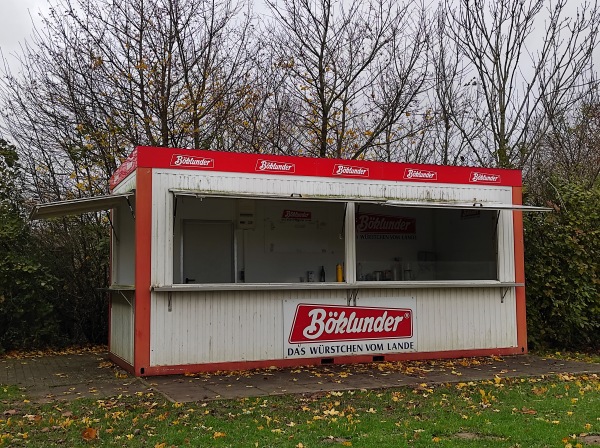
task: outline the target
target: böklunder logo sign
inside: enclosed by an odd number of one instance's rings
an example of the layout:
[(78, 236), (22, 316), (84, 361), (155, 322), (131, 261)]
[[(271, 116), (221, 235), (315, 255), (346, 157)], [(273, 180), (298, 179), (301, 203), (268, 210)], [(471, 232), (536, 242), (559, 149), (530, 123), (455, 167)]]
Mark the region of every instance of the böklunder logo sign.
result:
[(312, 213), (309, 211), (303, 211), (291, 210), (285, 209), (282, 214), (282, 220), (289, 221), (311, 221), (312, 217)]
[(415, 180), (433, 180), (433, 181), (437, 180), (437, 172), (435, 171), (423, 170), (419, 169), (407, 168), (404, 173), (404, 179)]
[(369, 177), (369, 169), (361, 167), (344, 165), (340, 164), (335, 164), (332, 174), (336, 176), (344, 176), (365, 177)]
[(271, 161), (267, 160), (259, 159), (256, 165), (256, 172), (264, 172), (287, 173), (295, 173), (295, 164), (291, 163), (283, 162)]
[(199, 168), (210, 169), (214, 168), (214, 159), (202, 157), (194, 156), (180, 155), (174, 154), (171, 159), (170, 166), (175, 167), (190, 167)]
[(471, 172), (470, 177), (470, 182), (477, 183), (500, 183), (501, 179), (501, 175), (483, 173), (477, 172)]
[(356, 232), (360, 234), (366, 233), (405, 234), (411, 234), (416, 232), (416, 219), (412, 218), (396, 216), (390, 216), (374, 214), (359, 214), (356, 215)]
[(413, 311), (408, 308), (386, 308), (335, 306), (308, 304), (298, 304), (289, 337), (289, 343), (305, 343), (386, 339), (411, 338), (413, 334)]

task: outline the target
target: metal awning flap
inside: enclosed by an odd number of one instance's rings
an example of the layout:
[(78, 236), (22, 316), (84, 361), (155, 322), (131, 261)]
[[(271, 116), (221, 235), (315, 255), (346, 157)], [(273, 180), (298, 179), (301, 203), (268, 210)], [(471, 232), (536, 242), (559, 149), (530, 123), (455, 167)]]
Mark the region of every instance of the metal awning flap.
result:
[(532, 211), (539, 212), (549, 212), (554, 210), (551, 208), (501, 203), (481, 202), (445, 202), (423, 201), (397, 201), (391, 200), (384, 203), (386, 205), (400, 207), (431, 208), (459, 209), (494, 210)]
[(176, 197), (183, 196), (188, 196), (198, 198), (240, 198), (263, 199), (298, 200), (329, 202), (342, 202), (373, 203), (391, 206), (402, 207), (427, 208), (464, 209), (493, 210), (503, 210), (526, 211), (547, 212), (554, 211), (550, 208), (522, 205), (509, 204), (505, 203), (481, 202), (430, 201), (400, 200), (390, 200), (374, 198), (334, 196), (310, 196), (299, 194), (286, 195), (276, 194), (271, 195), (235, 192), (228, 193), (226, 192), (217, 192), (194, 190), (190, 190), (170, 189), (169, 191)]
[(48, 203), (44, 204), (39, 204), (35, 206), (30, 216), (31, 220), (44, 219), (69, 215), (75, 215), (84, 213), (111, 209), (121, 206), (128, 206), (132, 209), (130, 198), (134, 196), (134, 192), (110, 195), (106, 195)]
[(192, 190), (170, 189), (169, 191), (176, 197), (192, 197), (200, 199), (207, 198), (221, 198), (244, 199), (288, 200), (296, 200), (322, 202), (353, 202), (376, 203), (384, 203), (386, 199), (348, 197), (342, 196), (327, 196), (323, 195), (317, 196), (296, 193), (290, 194), (263, 194), (236, 192), (218, 192), (199, 190)]

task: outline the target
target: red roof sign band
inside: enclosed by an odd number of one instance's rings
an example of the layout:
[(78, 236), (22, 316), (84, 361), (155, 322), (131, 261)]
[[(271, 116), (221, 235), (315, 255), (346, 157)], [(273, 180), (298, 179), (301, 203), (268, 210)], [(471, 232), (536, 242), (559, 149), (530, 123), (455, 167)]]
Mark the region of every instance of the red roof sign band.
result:
[(505, 186), (522, 186), (521, 172), (517, 170), (434, 165), (425, 165), (389, 162), (363, 161), (270, 155), (266, 158), (260, 154), (165, 148), (140, 146), (135, 149), (116, 171), (110, 181), (110, 188), (113, 189), (137, 168), (163, 168), (193, 170), (210, 170), (224, 172), (321, 177), (340, 177), (388, 181), (421, 182), (461, 184), (475, 184)]

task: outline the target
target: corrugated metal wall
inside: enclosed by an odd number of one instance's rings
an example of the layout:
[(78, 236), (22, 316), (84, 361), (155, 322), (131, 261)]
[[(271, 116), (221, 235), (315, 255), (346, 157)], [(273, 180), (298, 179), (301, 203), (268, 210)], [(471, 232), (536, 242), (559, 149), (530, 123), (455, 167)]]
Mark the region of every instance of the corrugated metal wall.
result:
[(134, 330), (133, 326), (134, 314), (132, 305), (134, 300), (134, 295), (133, 291), (118, 291), (112, 292), (111, 311), (110, 334), (110, 352), (133, 365), (133, 352), (134, 344), (133, 340)]
[[(173, 292), (153, 292), (151, 308), (151, 366), (275, 359), (283, 359), (283, 342), (287, 335), (283, 334), (283, 300), (303, 300), (309, 303), (346, 303), (346, 290), (274, 290), (254, 291)], [(335, 180), (287, 177), (273, 178), (247, 174), (205, 173), (169, 170), (155, 170), (153, 177), (152, 270), (152, 285), (170, 285), (173, 278), (173, 196), (168, 189), (184, 189), (220, 192), (237, 192), (286, 195), (296, 194), (428, 200), (485, 201), (511, 203), (512, 193), (508, 187), (438, 185), (391, 182), (372, 183), (362, 180)], [(488, 288), (388, 289), (366, 289), (360, 291), (358, 305), (377, 306), (377, 297), (416, 297), (417, 346), (419, 352), (513, 347), (517, 344), (514, 288), (510, 288), (502, 302), (502, 287)], [(500, 212), (499, 225), (499, 244), (502, 254), (499, 258), (499, 280), (514, 281), (513, 233), (511, 211)], [(171, 298), (171, 308), (169, 312), (169, 293)]]
[[(279, 359), (283, 358), (283, 344), (288, 335), (283, 332), (283, 300), (301, 300), (307, 303), (332, 304), (346, 304), (346, 290), (324, 290), (266, 291), (225, 291), (185, 293), (171, 292), (171, 311), (168, 310), (168, 292), (152, 293), (151, 344), (151, 366)], [(510, 289), (502, 301), (502, 288), (458, 288), (454, 289), (369, 289), (360, 291), (357, 306), (377, 306), (377, 298), (416, 297), (415, 320), (418, 352), (423, 352), (513, 347), (517, 346), (514, 288)]]

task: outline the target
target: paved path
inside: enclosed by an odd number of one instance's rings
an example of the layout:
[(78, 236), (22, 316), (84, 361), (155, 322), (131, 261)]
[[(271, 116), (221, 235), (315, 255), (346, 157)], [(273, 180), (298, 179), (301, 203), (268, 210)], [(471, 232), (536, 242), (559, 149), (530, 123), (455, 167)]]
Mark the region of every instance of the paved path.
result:
[(47, 402), (58, 400), (69, 400), (88, 396), (100, 398), (122, 394), (130, 394), (148, 389), (146, 385), (138, 379), (129, 375), (109, 362), (107, 353), (93, 353), (86, 352), (78, 354), (57, 355), (21, 358), (0, 359), (0, 384), (7, 385), (15, 385), (23, 388), (29, 398), (36, 401)]
[(102, 398), (122, 394), (129, 394), (151, 390), (160, 393), (171, 401), (189, 402), (295, 393), (316, 393), (357, 389), (375, 389), (392, 387), (430, 385), (454, 382), (465, 382), (492, 379), (496, 377), (538, 377), (555, 374), (600, 374), (600, 364), (546, 359), (530, 355), (445, 361), (370, 364), (366, 365), (339, 365), (237, 372), (188, 376), (181, 375), (143, 378), (135, 378), (108, 362), (106, 353), (83, 353), (77, 354), (48, 356), (20, 359), (0, 359), (0, 384), (16, 385), (23, 388), (30, 399), (38, 401), (67, 400), (87, 396)]

